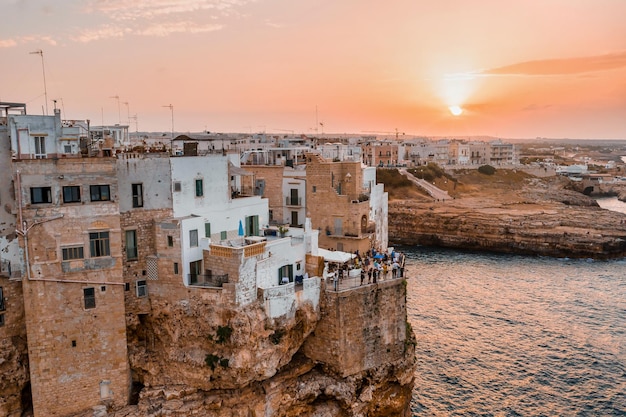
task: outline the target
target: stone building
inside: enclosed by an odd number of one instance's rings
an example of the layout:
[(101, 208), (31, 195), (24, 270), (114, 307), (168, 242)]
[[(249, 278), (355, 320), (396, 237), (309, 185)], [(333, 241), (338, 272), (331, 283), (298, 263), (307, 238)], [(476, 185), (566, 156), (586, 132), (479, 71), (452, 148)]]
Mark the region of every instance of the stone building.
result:
[[(2, 161), (11, 168), (4, 173), (6, 180), (14, 185), (14, 191), (4, 202), (16, 219), (14, 232), (21, 237), (19, 247), (14, 239), (6, 253), (17, 253), (19, 261), (11, 260), (11, 277), (21, 277), (21, 307), (12, 296), (10, 308), (22, 309), (27, 343), (30, 388), (32, 392), (32, 406), (35, 416), (61, 416), (81, 411), (86, 407), (104, 403), (119, 407), (127, 402), (129, 381), (124, 312), (124, 284), (122, 276), (121, 237), (114, 158), (80, 158), (80, 149), (64, 136), (59, 110), (52, 116), (26, 116), (24, 107), (22, 114), (5, 114), (6, 129), (1, 141), (10, 143), (10, 156), (3, 152)], [(28, 387), (23, 386), (18, 409), (7, 407), (7, 415), (13, 415), (30, 403)], [(15, 333), (17, 323), (8, 322), (6, 327)], [(20, 313), (12, 312), (6, 316), (21, 320)], [(19, 296), (19, 290), (9, 285), (15, 297)]]
[[(176, 415), (209, 415), (223, 409), (230, 415), (316, 415), (337, 415), (342, 409), (351, 416), (407, 415), (413, 377), (412, 333), (407, 329), (403, 280), (333, 292), (319, 276), (324, 264), (317, 247), (323, 237), (330, 248), (365, 251), (373, 240), (382, 248), (386, 247), (386, 192), (375, 180), (375, 169), (362, 169), (360, 162), (328, 162), (314, 153), (300, 157), (308, 169), (281, 167), (292, 174), (275, 173), (282, 216), (293, 224), (285, 231), (270, 224), (270, 203), (255, 191), (255, 186), (274, 191), (273, 185), (259, 181), (258, 174), (239, 167), (239, 154), (186, 155), (82, 153), (80, 128), (72, 141), (58, 111), (52, 116), (28, 116), (20, 103), (4, 103), (0, 105), (0, 163), (6, 179), (0, 182), (1, 219), (0, 328), (0, 415), (16, 417), (32, 408), (34, 416), (102, 415), (137, 417), (157, 413)], [(318, 388), (330, 383), (340, 385), (356, 400), (351, 405), (341, 398), (327, 401), (328, 393)], [(362, 385), (371, 395), (361, 399), (355, 388)], [(371, 316), (378, 307), (384, 308), (384, 317)], [(301, 398), (303, 378), (310, 393)], [(316, 347), (323, 345), (332, 351), (328, 356)], [(394, 306), (386, 300), (400, 300)]]

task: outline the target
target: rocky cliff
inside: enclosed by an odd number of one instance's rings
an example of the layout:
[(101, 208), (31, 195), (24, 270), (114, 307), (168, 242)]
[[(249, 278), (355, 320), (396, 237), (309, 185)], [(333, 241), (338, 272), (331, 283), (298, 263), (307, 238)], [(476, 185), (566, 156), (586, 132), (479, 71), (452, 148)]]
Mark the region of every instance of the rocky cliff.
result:
[[(228, 417), (277, 416), (377, 417), (408, 416), (415, 368), (414, 336), (406, 320), (404, 280), (400, 279), (377, 285), (370, 285), (339, 293), (323, 291), (318, 311), (308, 304), (296, 311), (295, 317), (269, 320), (260, 301), (243, 307), (216, 306), (196, 297), (174, 303), (153, 302), (151, 314), (141, 315), (129, 325), (129, 352), (135, 391), (132, 405), (120, 410), (101, 408), (87, 415), (126, 417), (167, 416), (205, 416)], [(342, 360), (342, 347), (356, 353), (350, 357), (361, 358), (360, 362)]]
[(546, 256), (606, 259), (626, 256), (626, 215), (601, 209), (593, 199), (569, 189), (567, 180), (558, 178), (542, 179), (526, 176), (517, 182), (491, 181), (486, 187), (459, 195), (453, 200), (442, 202), (407, 200), (392, 201), (389, 205), (389, 240), (397, 244), (433, 246)]

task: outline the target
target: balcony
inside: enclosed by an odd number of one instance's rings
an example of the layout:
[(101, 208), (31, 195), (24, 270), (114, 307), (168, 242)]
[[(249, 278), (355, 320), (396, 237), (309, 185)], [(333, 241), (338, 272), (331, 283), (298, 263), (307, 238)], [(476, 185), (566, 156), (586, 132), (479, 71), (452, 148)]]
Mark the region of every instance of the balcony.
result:
[(285, 198), (286, 204), (285, 202), (286, 206), (302, 207), (302, 198), (300, 197), (293, 198), (293, 197), (288, 196)]
[(228, 282), (228, 274), (218, 275), (193, 274), (189, 274), (189, 285), (196, 286), (208, 287), (219, 288), (223, 287), (223, 284)]

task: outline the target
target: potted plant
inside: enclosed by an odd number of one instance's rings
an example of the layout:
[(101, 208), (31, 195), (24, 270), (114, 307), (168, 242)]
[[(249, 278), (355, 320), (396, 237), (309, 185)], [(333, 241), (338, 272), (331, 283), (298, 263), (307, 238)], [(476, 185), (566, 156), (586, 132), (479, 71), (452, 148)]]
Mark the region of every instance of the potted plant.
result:
[(279, 225), (278, 228), (278, 232), (280, 237), (285, 237), (285, 235), (288, 230), (289, 229), (287, 225)]

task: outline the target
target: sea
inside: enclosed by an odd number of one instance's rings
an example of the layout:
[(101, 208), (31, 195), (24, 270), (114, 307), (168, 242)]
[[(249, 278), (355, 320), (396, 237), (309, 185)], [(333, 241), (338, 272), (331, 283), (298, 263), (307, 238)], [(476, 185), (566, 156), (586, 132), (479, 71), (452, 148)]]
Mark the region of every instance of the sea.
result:
[[(603, 261), (547, 258), (414, 247), (401, 247), (407, 258), (408, 294), (408, 317), (417, 338), (415, 384), (411, 407), (414, 416), (626, 416), (626, 259)], [(626, 212), (626, 203), (605, 200), (599, 204), (615, 204), (615, 210)]]

